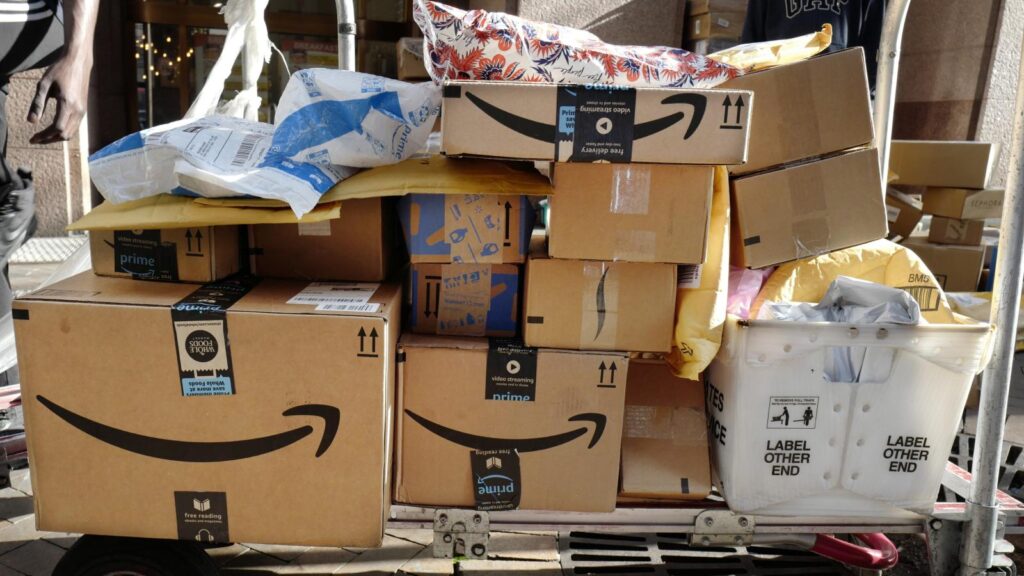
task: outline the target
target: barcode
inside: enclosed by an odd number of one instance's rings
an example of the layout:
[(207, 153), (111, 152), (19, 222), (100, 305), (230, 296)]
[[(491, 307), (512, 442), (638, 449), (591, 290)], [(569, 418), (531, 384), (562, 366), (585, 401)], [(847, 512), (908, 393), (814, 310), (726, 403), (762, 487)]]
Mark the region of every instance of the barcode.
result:
[(321, 297), (311, 296), (297, 296), (290, 301), (290, 303), (297, 304), (317, 304), (321, 303), (342, 304), (348, 304), (352, 303), (361, 304), (365, 303), (368, 298), (347, 298), (335, 296), (325, 296)]
[(910, 294), (918, 303), (921, 311), (934, 311), (939, 309), (939, 293), (934, 287), (928, 286), (905, 286), (900, 288)]
[(316, 311), (347, 312), (376, 313), (379, 309), (381, 304), (375, 303), (353, 304), (345, 304), (325, 303), (317, 306)]
[(702, 265), (680, 265), (678, 268), (677, 279), (679, 288), (696, 288), (700, 287), (702, 269)]
[(231, 163), (232, 166), (243, 166), (251, 157), (256, 144), (262, 137), (262, 134), (249, 134), (244, 137)]

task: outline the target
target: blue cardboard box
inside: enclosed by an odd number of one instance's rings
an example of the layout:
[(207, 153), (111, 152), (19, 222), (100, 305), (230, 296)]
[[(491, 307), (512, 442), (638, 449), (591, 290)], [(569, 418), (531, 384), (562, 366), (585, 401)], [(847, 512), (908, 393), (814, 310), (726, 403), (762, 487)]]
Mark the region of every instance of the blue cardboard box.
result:
[(410, 281), (411, 309), (409, 329), (416, 333), (476, 336), (513, 336), (517, 333), (519, 313), (520, 269), (516, 264), (442, 264), (412, 264)]
[(463, 195), (411, 194), (399, 199), (398, 211), (411, 263), (524, 263), (528, 251), (530, 235), (535, 221), (535, 213), (528, 196), (476, 194)]

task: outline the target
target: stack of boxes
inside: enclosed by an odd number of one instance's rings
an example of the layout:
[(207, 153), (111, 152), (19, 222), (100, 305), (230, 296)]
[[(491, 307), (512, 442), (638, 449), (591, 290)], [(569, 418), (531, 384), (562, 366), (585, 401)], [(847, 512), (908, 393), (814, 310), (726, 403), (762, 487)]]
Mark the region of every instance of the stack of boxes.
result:
[[(990, 222), (1001, 217), (1004, 190), (988, 188), (990, 173), (999, 151), (991, 143), (977, 142), (902, 141), (892, 142), (890, 167), (892, 189), (886, 199), (891, 220), (896, 220), (904, 244), (924, 260), (940, 285), (948, 292), (969, 292), (991, 290), (991, 271), (997, 234), (994, 229), (986, 233), (986, 219)], [(927, 233), (917, 231), (919, 219), (927, 225)]]
[(735, 46), (740, 43), (744, 26), (747, 8), (747, 0), (687, 0), (687, 16), (684, 31), (684, 49), (701, 54), (708, 54)]
[(876, 240), (887, 235), (877, 151), (873, 146), (873, 129), (863, 49), (855, 48), (743, 76), (725, 83), (724, 87), (754, 91), (756, 99), (751, 121), (751, 136), (747, 163), (731, 167), (733, 220), (732, 265), (750, 268), (763, 268)]

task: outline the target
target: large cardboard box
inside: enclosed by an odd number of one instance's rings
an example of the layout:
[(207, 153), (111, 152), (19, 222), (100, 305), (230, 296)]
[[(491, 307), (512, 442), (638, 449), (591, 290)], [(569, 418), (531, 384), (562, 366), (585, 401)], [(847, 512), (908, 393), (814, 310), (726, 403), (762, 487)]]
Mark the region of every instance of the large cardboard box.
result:
[(937, 244), (928, 242), (922, 237), (914, 237), (903, 242), (904, 246), (918, 255), (928, 267), (938, 284), (947, 292), (973, 292), (978, 289), (979, 281), (984, 264), (985, 248), (980, 246), (962, 246)]
[(627, 384), (622, 446), (622, 464), (620, 496), (628, 498), (680, 500), (697, 500), (705, 498), (711, 492), (711, 472), (704, 402), (704, 391), (702, 383), (677, 378), (663, 361), (634, 360), (630, 362)]
[(923, 215), (921, 202), (912, 196), (889, 187), (886, 196), (886, 208), (889, 231), (888, 239), (899, 239), (911, 237)]
[(411, 311), (409, 319), (410, 330), (418, 333), (475, 336), (515, 336), (518, 328), (520, 283), (519, 265), (510, 264), (413, 264), (411, 268), (410, 285)]
[(974, 246), (981, 246), (984, 228), (984, 220), (962, 220), (938, 216), (934, 216), (931, 220), (928, 237), (928, 241), (933, 243)]
[(643, 164), (581, 164), (563, 163), (555, 165), (553, 171), (554, 193), (549, 200), (551, 212), (548, 228), (550, 255), (555, 258), (699, 264), (705, 260), (714, 167)]
[(528, 346), (591, 350), (623, 350), (637, 352), (668, 352), (671, 348), (677, 284), (677, 266), (668, 264), (568, 260), (531, 257), (527, 264), (524, 307), (524, 339)]
[(983, 189), (987, 186), (992, 169), (998, 154), (998, 145), (986, 142), (892, 140), (890, 148), (890, 175), (895, 177), (892, 183), (904, 185)]
[(740, 164), (745, 161), (749, 117), (753, 102), (751, 93), (737, 90), (701, 90), (654, 88), (626, 88), (499, 81), (459, 81), (446, 83), (443, 91), (442, 152), (446, 154), (563, 162), (634, 162), (723, 165)]
[(521, 263), (525, 261), (536, 216), (529, 196), (477, 194), (410, 194), (398, 199), (398, 213), (411, 263)]
[(1000, 189), (993, 189), (977, 190), (958, 188), (928, 188), (923, 197), (923, 208), (925, 213), (952, 218), (967, 220), (977, 220), (1001, 218), (1003, 205), (1004, 191)]
[(752, 268), (760, 268), (884, 238), (887, 233), (887, 216), (883, 198), (876, 149), (863, 149), (834, 157), (732, 180), (734, 218), (732, 264)]
[(371, 198), (343, 201), (340, 218), (314, 223), (254, 225), (250, 227), (250, 247), (252, 271), (260, 276), (312, 280), (369, 281), (374, 282), (385, 280), (391, 270), (393, 246), (396, 239), (393, 204), (388, 199)]
[(243, 542), (338, 546), (375, 546), (381, 542), (390, 486), (391, 412), (401, 287), (387, 284), (363, 295), (366, 313), (334, 312), (314, 304), (324, 292), (296, 281), (233, 279), (200, 287), (99, 277), (86, 273), (33, 293), (13, 304), (37, 521), (40, 530), (212, 542)]
[(757, 102), (751, 116), (752, 127), (746, 164), (730, 167), (731, 172), (736, 175), (747, 174), (804, 159), (821, 156), (871, 143), (874, 135), (864, 52), (860, 47), (738, 77), (722, 85), (726, 87), (753, 91)]
[(91, 260), (94, 272), (99, 275), (161, 281), (205, 283), (224, 278), (240, 270), (239, 226), (217, 226), (194, 228), (110, 231), (96, 230), (89, 232)]
[(395, 499), (403, 503), (443, 506), (473, 506), (487, 510), (515, 508), (570, 511), (607, 512), (614, 508), (617, 489), (625, 383), (629, 374), (626, 354), (529, 349), (514, 341), (404, 335), (400, 346), (398, 434)]
[(746, 13), (745, 11), (737, 12), (712, 12), (688, 16), (685, 33), (688, 40), (692, 41), (716, 38), (739, 39), (742, 35)]

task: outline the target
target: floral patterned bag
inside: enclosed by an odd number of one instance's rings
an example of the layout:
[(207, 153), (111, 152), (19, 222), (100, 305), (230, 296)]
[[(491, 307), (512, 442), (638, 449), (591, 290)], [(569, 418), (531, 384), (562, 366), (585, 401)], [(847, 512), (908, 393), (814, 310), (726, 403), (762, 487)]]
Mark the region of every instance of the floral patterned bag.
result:
[(448, 79), (498, 80), (582, 84), (605, 84), (648, 87), (709, 88), (741, 74), (739, 69), (678, 48), (660, 47), (620, 46), (605, 43), (591, 33), (567, 27), (527, 20), (507, 14), (480, 10), (466, 11), (428, 0), (414, 0), (414, 19), (424, 33), (424, 60), (433, 79), (438, 82)]

